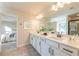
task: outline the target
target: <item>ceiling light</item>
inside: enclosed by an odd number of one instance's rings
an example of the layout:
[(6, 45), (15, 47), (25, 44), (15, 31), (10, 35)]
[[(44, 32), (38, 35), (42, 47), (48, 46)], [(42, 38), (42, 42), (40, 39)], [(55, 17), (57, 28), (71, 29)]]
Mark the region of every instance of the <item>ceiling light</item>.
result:
[(68, 1), (66, 0), (62, 2), (62, 3), (66, 4), (70, 4), (72, 2), (69, 0)]
[(57, 11), (58, 9), (59, 8), (55, 5), (52, 5), (52, 10)]
[(61, 2), (57, 2), (57, 6), (61, 8), (65, 7), (63, 6), (65, 5)]
[(70, 4), (72, 2), (70, 1), (64, 1), (62, 2), (57, 2), (56, 4), (52, 5), (51, 10), (52, 12), (52, 10), (57, 11), (59, 7), (60, 8), (63, 8), (65, 4)]
[(43, 18), (43, 14), (41, 14), (35, 17), (38, 19), (39, 19)]
[(72, 2), (69, 1), (67, 2), (66, 3), (66, 4), (70, 4)]

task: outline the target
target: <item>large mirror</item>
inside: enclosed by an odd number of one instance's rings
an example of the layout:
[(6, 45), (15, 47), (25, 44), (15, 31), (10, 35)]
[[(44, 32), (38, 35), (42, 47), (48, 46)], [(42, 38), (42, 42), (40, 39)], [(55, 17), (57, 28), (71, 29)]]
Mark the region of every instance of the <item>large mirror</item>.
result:
[(76, 14), (69, 15), (68, 18), (68, 34), (71, 35), (79, 35), (79, 13), (74, 13)]

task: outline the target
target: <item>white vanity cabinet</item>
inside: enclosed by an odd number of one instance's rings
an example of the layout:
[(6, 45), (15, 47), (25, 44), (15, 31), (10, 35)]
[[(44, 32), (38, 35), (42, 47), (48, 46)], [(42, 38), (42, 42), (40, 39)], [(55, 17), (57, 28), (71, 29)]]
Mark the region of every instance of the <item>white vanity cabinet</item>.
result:
[(78, 56), (79, 54), (79, 50), (66, 45), (60, 44), (60, 47), (61, 51), (71, 56)]
[(54, 47), (51, 47), (50, 45), (49, 50), (50, 56), (69, 56), (69, 55), (61, 51), (61, 50)]
[(38, 36), (31, 34), (30, 35), (30, 44), (35, 48), (36, 48), (36, 44), (37, 38), (36, 37)]
[(52, 40), (48, 39), (46, 41), (47, 44), (53, 47), (58, 48), (59, 48), (59, 43), (56, 42)]
[(79, 54), (79, 50), (67, 45), (61, 43), (53, 40), (55, 40), (55, 38), (53, 38), (51, 39), (40, 35), (30, 34), (30, 43), (37, 51), (41, 56), (78, 56)]
[(40, 37), (33, 34), (30, 34), (30, 44), (36, 49), (38, 53), (42, 53), (40, 52), (41, 46), (41, 41)]
[(0, 43), (0, 54), (1, 52), (1, 41)]
[(31, 33), (29, 37), (30, 37), (30, 44), (33, 45), (33, 35)]
[(45, 56), (49, 56), (50, 55), (49, 52), (49, 47), (45, 42), (46, 38), (45, 38), (38, 36), (37, 36), (30, 34), (30, 43), (37, 51), (40, 55)]
[(41, 55), (44, 56), (50, 56), (49, 49), (49, 47), (46, 43), (46, 38), (41, 37)]
[(46, 42), (49, 46), (49, 52), (50, 56), (67, 56), (69, 55), (63, 52), (59, 49), (60, 45), (60, 43), (58, 43), (49, 39), (47, 40), (46, 41)]
[(36, 42), (36, 51), (37, 49), (38, 53), (41, 53), (40, 49), (41, 51), (41, 41), (39, 36)]
[(33, 35), (33, 46), (36, 50), (37, 46), (37, 39), (38, 39), (36, 35)]

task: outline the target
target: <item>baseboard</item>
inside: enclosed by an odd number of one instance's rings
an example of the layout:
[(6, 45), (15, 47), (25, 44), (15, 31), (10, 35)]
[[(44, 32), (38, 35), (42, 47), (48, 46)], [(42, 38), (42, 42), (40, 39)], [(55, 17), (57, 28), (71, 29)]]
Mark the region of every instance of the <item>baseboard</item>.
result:
[(18, 45), (17, 48), (22, 47), (30, 44), (20, 44), (22, 45)]

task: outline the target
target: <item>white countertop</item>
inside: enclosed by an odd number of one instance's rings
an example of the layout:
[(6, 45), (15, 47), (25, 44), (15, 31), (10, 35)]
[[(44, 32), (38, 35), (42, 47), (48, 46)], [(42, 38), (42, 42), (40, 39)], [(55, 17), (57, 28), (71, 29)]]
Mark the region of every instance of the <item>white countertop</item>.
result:
[(47, 36), (35, 33), (31, 33), (42, 37), (48, 38), (46, 39), (52, 40), (59, 43), (64, 44), (68, 46), (70, 46), (79, 50), (79, 37), (77, 37), (73, 40), (70, 40), (68, 35), (66, 36), (64, 36), (60, 38), (55, 35), (57, 34), (48, 34)]

